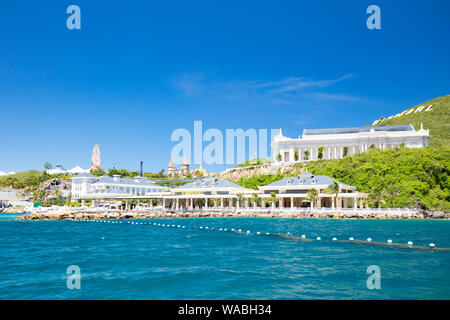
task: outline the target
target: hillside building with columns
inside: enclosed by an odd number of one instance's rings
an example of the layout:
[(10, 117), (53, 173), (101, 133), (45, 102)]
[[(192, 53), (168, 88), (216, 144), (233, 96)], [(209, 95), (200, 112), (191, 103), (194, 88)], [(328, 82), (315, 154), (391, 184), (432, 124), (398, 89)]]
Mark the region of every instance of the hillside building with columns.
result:
[[(84, 173), (72, 178), (72, 189), (73, 199), (80, 200), (119, 200), (126, 199), (128, 203), (132, 199), (138, 200), (142, 199), (157, 200), (158, 206), (168, 210), (177, 211), (183, 210), (190, 211), (201, 208), (208, 209), (226, 209), (230, 210), (276, 208), (280, 210), (312, 207), (338, 209), (367, 207), (368, 194), (359, 192), (353, 187), (326, 176), (316, 176), (307, 172), (294, 177), (288, 177), (264, 186), (259, 187), (258, 190), (249, 189), (226, 180), (208, 177), (188, 183), (182, 186), (168, 190), (167, 188), (158, 186), (145, 178), (138, 177), (134, 179), (121, 178), (117, 176), (110, 177), (106, 176), (97, 178)], [(337, 195), (328, 193), (326, 188), (335, 181), (340, 186)], [(312, 189), (316, 189), (318, 193), (317, 199), (312, 203), (308, 198), (308, 192)], [(153, 201), (149, 201), (150, 206), (153, 206)]]
[(279, 135), (273, 138), (272, 145), (272, 154), (273, 160), (277, 163), (289, 163), (319, 159), (319, 150), (322, 149), (323, 153), (322, 159), (335, 159), (342, 158), (347, 155), (351, 155), (367, 151), (372, 145), (381, 149), (399, 147), (403, 142), (407, 148), (416, 148), (429, 146), (429, 141), (430, 137), (428, 129), (423, 129), (422, 124), (419, 130), (415, 130), (410, 123), (410, 125), (382, 126), (347, 128), (323, 129), (307, 129), (303, 130), (302, 137), (297, 139), (284, 137), (280, 128)]
[[(359, 192), (353, 187), (326, 176), (316, 176), (307, 172), (294, 177), (288, 177), (267, 185), (260, 187), (256, 190), (246, 188), (226, 180), (209, 177), (189, 183), (177, 188), (171, 189), (170, 193), (165, 193), (162, 198), (162, 207), (177, 211), (185, 209), (190, 210), (200, 207), (207, 209), (254, 209), (271, 207), (281, 209), (308, 208), (306, 207), (339, 209), (368, 207), (368, 194)], [(333, 182), (337, 182), (339, 186), (339, 191), (336, 195), (328, 193), (327, 189)], [(317, 199), (312, 203), (308, 199), (308, 192), (311, 188), (318, 191)], [(274, 203), (273, 195), (277, 199)]]
[(163, 201), (163, 207), (169, 207), (176, 210), (183, 209), (193, 210), (195, 207), (216, 208), (233, 208), (240, 205), (238, 204), (239, 194), (248, 195), (258, 191), (245, 188), (227, 180), (218, 179), (213, 177), (207, 177), (170, 190), (170, 194), (165, 194)]
[[(312, 205), (317, 208), (330, 208), (334, 209), (349, 208), (361, 208), (368, 207), (368, 194), (356, 191), (356, 187), (347, 185), (339, 181), (326, 176), (313, 175), (309, 171), (294, 177), (288, 177), (264, 186), (258, 187), (261, 193), (260, 197), (265, 198), (271, 194), (275, 194), (278, 199), (280, 208), (294, 208), (311, 206), (311, 201), (308, 200), (308, 190), (315, 189), (318, 193), (317, 198)], [(327, 189), (335, 181), (339, 186), (339, 192), (336, 194), (329, 193)]]

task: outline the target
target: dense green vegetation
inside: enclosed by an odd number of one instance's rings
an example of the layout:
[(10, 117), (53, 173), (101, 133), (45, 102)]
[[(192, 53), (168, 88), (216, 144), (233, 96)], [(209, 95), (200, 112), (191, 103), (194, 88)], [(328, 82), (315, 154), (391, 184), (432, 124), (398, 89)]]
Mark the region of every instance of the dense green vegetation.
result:
[(413, 112), (409, 114), (383, 121), (377, 124), (377, 126), (392, 125), (399, 125), (412, 124), (417, 131), (422, 123), (424, 129), (429, 129), (431, 137), (431, 146), (437, 146), (450, 147), (450, 95), (445, 96), (433, 99), (410, 108), (404, 111), (410, 110), (419, 106), (425, 106), (425, 108), (432, 104), (432, 110), (430, 111)]
[(43, 172), (35, 170), (28, 170), (30, 171), (25, 171), (14, 174), (9, 175), (0, 177), (0, 187), (9, 188), (20, 189), (24, 189), (27, 191), (33, 191), (37, 189), (43, 182), (52, 178), (62, 178), (66, 180), (69, 180), (71, 176), (63, 174), (57, 175), (50, 175), (44, 170)]
[(449, 149), (438, 152), (433, 148), (424, 148), (416, 149), (398, 148), (384, 150), (372, 149), (362, 154), (335, 160), (327, 160), (317, 161), (308, 165), (308, 170), (313, 174), (329, 176), (350, 185), (356, 186), (359, 191), (369, 193), (369, 199), (373, 206), (392, 207), (415, 207), (419, 206), (425, 209), (437, 209), (450, 211), (450, 153)]
[(265, 158), (255, 158), (246, 161), (235, 166), (235, 168), (244, 167), (249, 167), (259, 165), (269, 164), (270, 162), (270, 160)]
[(246, 188), (258, 190), (258, 186), (263, 186), (279, 180), (283, 178), (285, 176), (280, 173), (274, 175), (270, 174), (258, 175), (254, 175), (249, 178), (244, 178), (242, 177), (237, 181), (234, 182), (238, 184), (245, 187)]

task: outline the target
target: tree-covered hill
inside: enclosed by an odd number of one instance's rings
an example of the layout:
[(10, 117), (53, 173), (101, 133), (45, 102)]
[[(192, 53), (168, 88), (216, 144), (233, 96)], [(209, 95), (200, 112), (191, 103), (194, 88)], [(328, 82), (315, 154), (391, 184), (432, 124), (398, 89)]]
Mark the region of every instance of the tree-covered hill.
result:
[(439, 152), (432, 148), (417, 148), (413, 149), (403, 148), (382, 150), (372, 149), (362, 154), (335, 160), (317, 161), (309, 163), (308, 170), (316, 175), (327, 175), (346, 183), (357, 187), (359, 191), (368, 193), (373, 206), (378, 206), (378, 202), (384, 207), (392, 207), (392, 201), (396, 207), (415, 207), (419, 206), (425, 209), (433, 209), (450, 211), (450, 152), (448, 148)]
[(377, 126), (392, 125), (401, 125), (412, 124), (416, 130), (419, 129), (422, 123), (424, 129), (429, 129), (431, 137), (431, 146), (441, 146), (450, 147), (450, 95), (439, 97), (428, 101), (407, 109), (404, 111), (399, 113), (399, 116), (384, 120), (381, 117), (381, 121), (376, 124)]
[[(0, 176), (0, 187), (24, 187), (24, 185), (28, 182), (36, 181), (41, 177), (42, 173), (42, 172), (35, 170), (27, 170), (29, 171), (18, 172), (18, 173), (2, 176)], [(20, 182), (20, 186), (16, 185)]]

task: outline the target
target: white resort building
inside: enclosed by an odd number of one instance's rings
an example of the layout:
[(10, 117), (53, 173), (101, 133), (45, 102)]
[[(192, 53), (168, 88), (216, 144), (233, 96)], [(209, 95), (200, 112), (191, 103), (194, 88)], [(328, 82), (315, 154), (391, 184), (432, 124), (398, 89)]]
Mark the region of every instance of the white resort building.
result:
[[(292, 209), (309, 207), (320, 208), (361, 208), (368, 207), (367, 199), (368, 194), (357, 192), (355, 187), (350, 186), (326, 176), (316, 176), (307, 172), (294, 177), (288, 177), (265, 186), (261, 186), (256, 190), (246, 188), (229, 181), (212, 177), (206, 177), (166, 191), (166, 188), (156, 186), (147, 179), (141, 178), (137, 181), (115, 177), (104, 177), (96, 178), (90, 175), (82, 174), (73, 178), (72, 189), (74, 199), (85, 200), (156, 199), (160, 207), (173, 211), (184, 210), (193, 210), (197, 208), (216, 209), (220, 210), (225, 208), (234, 210), (247, 208), (251, 209), (264, 208), (288, 208)], [(339, 188), (337, 194), (328, 193), (327, 187), (334, 182), (338, 182)], [(317, 198), (312, 201), (308, 198), (308, 192), (311, 188), (317, 190)], [(153, 206), (153, 201), (149, 201), (149, 205)]]
[(280, 129), (279, 135), (275, 137), (271, 144), (273, 160), (277, 163), (288, 163), (319, 159), (319, 148), (322, 148), (323, 152), (322, 159), (333, 159), (342, 158), (347, 155), (351, 155), (367, 151), (372, 146), (383, 149), (388, 148), (394, 148), (403, 143), (410, 148), (424, 147), (429, 145), (429, 129), (423, 129), (422, 124), (419, 130), (415, 130), (410, 123), (409, 125), (384, 126), (326, 129), (304, 129), (301, 138), (296, 139), (284, 137)]
[(74, 200), (83, 199), (117, 199), (130, 197), (154, 195), (160, 196), (167, 188), (163, 187), (157, 185), (147, 178), (138, 176), (133, 179), (127, 178), (121, 178), (120, 175), (96, 177), (87, 173), (82, 173), (72, 178), (72, 197)]

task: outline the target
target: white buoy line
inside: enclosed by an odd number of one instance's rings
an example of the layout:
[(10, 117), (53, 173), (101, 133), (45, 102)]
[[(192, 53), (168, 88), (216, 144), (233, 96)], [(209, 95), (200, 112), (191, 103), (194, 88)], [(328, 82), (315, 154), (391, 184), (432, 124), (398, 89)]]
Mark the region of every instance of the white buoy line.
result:
[[(70, 219), (70, 221), (79, 221), (101, 223), (121, 224), (123, 223), (141, 225), (149, 225), (161, 227), (174, 228), (186, 229), (186, 226), (182, 225), (156, 223), (156, 222), (151, 223), (130, 221), (115, 221), (99, 219)], [(242, 229), (237, 229), (219, 228), (217, 231), (223, 232), (229, 232), (241, 234), (246, 235), (251, 235), (252, 233), (250, 230), (242, 231)], [(364, 242), (368, 244), (373, 242), (372, 238), (368, 237), (365, 241), (361, 240), (355, 240), (354, 237), (349, 237), (348, 242), (357, 241), (360, 243)], [(195, 226), (187, 228), (196, 229), (211, 231), (216, 231), (215, 227), (214, 229), (207, 226), (200, 226), (198, 227)], [(258, 231), (253, 234), (258, 235), (264, 235), (268, 236), (273, 235), (283, 235), (280, 233), (272, 234), (267, 232), (263, 233)], [(411, 241), (409, 241), (405, 244), (410, 248), (414, 248), (414, 243)], [(433, 243), (429, 243), (428, 248), (436, 248), (436, 245)], [(393, 244), (392, 240), (388, 238), (387, 243), (389, 246)], [(322, 237), (318, 236), (314, 239), (317, 241), (322, 241)], [(307, 239), (306, 235), (302, 234), (299, 238), (303, 239)], [(289, 232), (287, 232), (285, 235), (296, 238)], [(337, 237), (333, 237), (330, 241), (338, 241)], [(312, 238), (307, 240), (313, 240)], [(395, 245), (401, 245), (400, 243)]]

